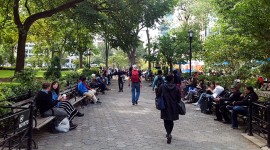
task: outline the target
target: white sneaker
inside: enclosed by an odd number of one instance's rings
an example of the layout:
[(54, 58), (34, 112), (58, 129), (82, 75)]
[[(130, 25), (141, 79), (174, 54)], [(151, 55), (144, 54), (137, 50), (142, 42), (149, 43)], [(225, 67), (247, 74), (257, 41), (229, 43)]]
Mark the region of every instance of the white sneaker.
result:
[(199, 108), (194, 109), (197, 111), (198, 111), (202, 110)]
[(192, 105), (197, 106), (198, 106), (198, 102), (194, 103), (192, 103)]

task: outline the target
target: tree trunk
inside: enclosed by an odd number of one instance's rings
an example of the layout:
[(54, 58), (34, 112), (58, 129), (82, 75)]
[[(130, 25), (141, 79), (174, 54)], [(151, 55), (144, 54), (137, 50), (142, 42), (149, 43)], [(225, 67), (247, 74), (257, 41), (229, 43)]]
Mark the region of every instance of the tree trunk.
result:
[(51, 58), (54, 58), (55, 52), (55, 50), (53, 48), (51, 51), (52, 53)]
[(24, 69), (25, 59), (25, 49), (27, 34), (28, 30), (26, 30), (23, 28), (19, 28), (18, 30), (19, 34), (18, 43), (17, 51), (16, 66), (15, 73), (22, 71)]
[(170, 70), (171, 73), (173, 70), (173, 63), (171, 62), (169, 62)]
[[(148, 49), (147, 47), (148, 51), (148, 52), (149, 57), (151, 53), (150, 46), (150, 42), (149, 29), (147, 28), (146, 32), (147, 36), (147, 40), (148, 44), (147, 43), (148, 47), (147, 45)], [(151, 70), (151, 62), (152, 61), (148, 60), (148, 70)]]
[(107, 39), (105, 39), (106, 50), (105, 51), (105, 61), (106, 69), (108, 69), (108, 58), (109, 48), (109, 44)]
[(135, 56), (137, 48), (136, 50), (135, 46), (133, 49), (132, 47), (132, 50), (128, 52), (128, 56), (130, 64), (131, 65), (137, 64), (136, 63), (136, 56)]
[(83, 58), (83, 52), (79, 52), (79, 68), (83, 68), (82, 63), (83, 63), (82, 59), (83, 60), (82, 56)]

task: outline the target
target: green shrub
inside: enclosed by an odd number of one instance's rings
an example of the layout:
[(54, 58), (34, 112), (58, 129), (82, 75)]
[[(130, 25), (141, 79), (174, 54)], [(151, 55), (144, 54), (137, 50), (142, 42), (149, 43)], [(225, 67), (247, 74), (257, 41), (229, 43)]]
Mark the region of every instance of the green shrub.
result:
[(99, 70), (100, 71), (98, 67), (91, 67), (90, 69), (86, 68), (82, 70), (81, 75), (85, 76), (89, 78), (90, 78), (92, 74), (99, 74)]
[(61, 80), (62, 81), (62, 85), (60, 86), (65, 87), (63, 86), (67, 85), (67, 83), (71, 83), (75, 82), (79, 79), (80, 75), (78, 72), (74, 71), (70, 71), (66, 73), (65, 77), (61, 77), (60, 81)]
[(13, 97), (20, 94), (28, 92), (28, 90), (33, 90), (31, 91), (35, 92), (40, 89), (41, 89), (41, 84), (37, 80), (35, 77), (37, 73), (37, 71), (31, 68), (29, 68), (15, 74), (13, 80), (14, 81), (18, 83), (19, 84), (13, 84), (7, 85), (2, 87), (0, 93), (4, 94), (3, 95), (2, 98), (5, 99), (9, 97)]
[(24, 70), (15, 74), (13, 80), (20, 83), (22, 86), (26, 86), (28, 87), (32, 86), (33, 83), (37, 74), (37, 71), (31, 68), (28, 68)]
[(46, 72), (44, 73), (44, 77), (47, 79), (56, 80), (54, 79), (59, 79), (61, 76), (61, 66), (59, 57), (55, 56), (52, 60), (51, 64), (48, 68)]
[(270, 79), (270, 74), (269, 69), (270, 71), (270, 62), (268, 62), (264, 63), (261, 67), (261, 75), (266, 78)]
[(205, 75), (201, 75), (197, 78), (200, 80), (200, 79), (204, 79), (206, 84), (208, 82), (214, 81), (220, 85), (225, 88), (229, 88), (232, 84), (233, 86), (233, 83), (236, 77), (232, 76), (218, 76), (210, 75), (212, 76)]
[(255, 78), (249, 78), (245, 81), (245, 85), (251, 86), (255, 88), (256, 87), (257, 79)]

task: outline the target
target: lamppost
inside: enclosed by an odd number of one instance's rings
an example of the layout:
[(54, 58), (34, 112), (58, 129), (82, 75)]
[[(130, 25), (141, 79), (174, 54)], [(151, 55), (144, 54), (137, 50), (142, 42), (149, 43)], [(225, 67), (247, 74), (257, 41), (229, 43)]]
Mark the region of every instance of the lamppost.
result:
[(88, 57), (88, 64), (90, 66), (88, 66), (90, 70), (91, 64), (90, 60), (91, 54), (91, 49), (88, 49), (87, 53)]
[(192, 71), (191, 67), (192, 53), (192, 44), (193, 32), (191, 29), (189, 32), (190, 48), (189, 55), (190, 56), (189, 61), (190, 65), (189, 63), (190, 70), (189, 74), (191, 78), (191, 69)]

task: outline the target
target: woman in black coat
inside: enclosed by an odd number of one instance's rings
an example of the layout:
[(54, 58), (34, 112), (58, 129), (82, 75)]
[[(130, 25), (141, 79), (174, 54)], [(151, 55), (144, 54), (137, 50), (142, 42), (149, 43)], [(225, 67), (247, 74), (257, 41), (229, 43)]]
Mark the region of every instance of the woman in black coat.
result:
[(172, 138), (171, 133), (173, 129), (174, 123), (173, 121), (178, 120), (179, 120), (179, 115), (178, 106), (177, 108), (178, 103), (181, 99), (180, 90), (174, 83), (174, 79), (173, 75), (167, 75), (166, 78), (167, 84), (165, 84), (161, 85), (159, 89), (158, 96), (161, 96), (162, 92), (165, 101), (166, 107), (164, 110), (161, 110), (161, 119), (165, 120), (164, 121), (164, 126), (166, 130), (167, 134), (166, 136), (167, 138), (167, 143), (170, 144)]

